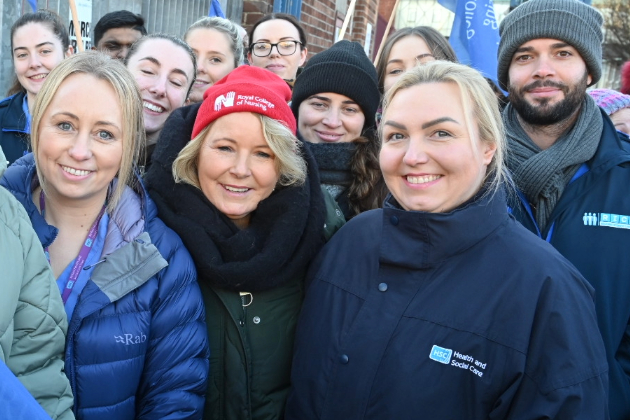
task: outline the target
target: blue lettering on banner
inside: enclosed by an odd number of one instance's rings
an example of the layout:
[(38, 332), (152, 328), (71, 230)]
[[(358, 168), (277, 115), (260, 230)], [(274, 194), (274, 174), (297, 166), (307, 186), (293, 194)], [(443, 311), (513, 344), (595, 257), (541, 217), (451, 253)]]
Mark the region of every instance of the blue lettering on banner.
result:
[(430, 359), (431, 359), (444, 364), (449, 364), (451, 359), (452, 354), (452, 350), (440, 347), (436, 345), (433, 345), (430, 355)]

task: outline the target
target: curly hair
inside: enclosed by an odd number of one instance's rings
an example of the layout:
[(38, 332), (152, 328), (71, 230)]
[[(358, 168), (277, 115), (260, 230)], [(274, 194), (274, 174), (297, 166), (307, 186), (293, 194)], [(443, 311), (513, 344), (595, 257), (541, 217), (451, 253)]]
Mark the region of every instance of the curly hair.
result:
[(364, 135), (352, 141), (356, 145), (356, 149), (351, 159), (350, 167), (350, 171), (352, 175), (352, 181), (348, 189), (348, 198), (350, 209), (355, 216), (365, 211), (380, 208), (384, 200), (388, 193), (380, 167), (379, 162), (380, 141), (373, 130), (367, 130)]

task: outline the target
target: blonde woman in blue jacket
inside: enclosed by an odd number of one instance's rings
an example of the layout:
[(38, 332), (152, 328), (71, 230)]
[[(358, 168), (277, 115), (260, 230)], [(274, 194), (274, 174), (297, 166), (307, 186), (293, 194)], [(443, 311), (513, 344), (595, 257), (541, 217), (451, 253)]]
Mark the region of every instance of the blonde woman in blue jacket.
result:
[(32, 140), (34, 152), (19, 160), (6, 171), (2, 181), (24, 205), (48, 257), (68, 315), (69, 327), (65, 356), (66, 370), (75, 398), (74, 411), (78, 419), (201, 419), (208, 369), (208, 347), (203, 305), (193, 262), (178, 236), (157, 218), (157, 210), (133, 171), (136, 159), (144, 141), (141, 97), (132, 75), (117, 61), (99, 52), (87, 52), (69, 58), (52, 71), (38, 96), (33, 115)]

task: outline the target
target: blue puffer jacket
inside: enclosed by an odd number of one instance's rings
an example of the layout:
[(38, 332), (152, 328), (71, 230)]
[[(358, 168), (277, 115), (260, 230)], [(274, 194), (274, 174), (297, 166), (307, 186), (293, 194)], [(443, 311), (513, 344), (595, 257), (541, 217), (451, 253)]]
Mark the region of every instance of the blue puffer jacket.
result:
[(574, 264), (595, 289), (596, 307), (599, 326), (605, 346), (609, 370), (610, 419), (615, 420), (630, 420), (630, 259), (627, 254), (630, 241), (630, 144), (626, 135), (617, 132), (609, 118), (602, 112), (604, 127), (596, 154), (579, 172), (580, 176), (567, 186), (552, 213), (544, 231), (540, 232), (531, 215), (529, 205), (521, 194), (521, 201), (513, 200), (511, 206), (513, 215), (528, 229), (546, 239), (565, 257)]
[[(165, 419), (201, 419), (207, 382), (209, 353), (202, 298), (196, 279), (196, 271), (191, 258), (178, 236), (158, 219), (155, 206), (143, 189), (135, 192), (128, 187), (116, 209), (111, 213), (101, 262), (95, 267), (91, 277), (80, 296), (69, 324), (65, 361), (75, 400), (74, 411), (78, 419), (100, 420)], [(57, 235), (57, 229), (47, 224), (31, 200), (32, 183), (36, 178), (33, 156), (29, 154), (7, 169), (0, 183), (12, 192), (25, 207), (42, 244), (48, 246)]]

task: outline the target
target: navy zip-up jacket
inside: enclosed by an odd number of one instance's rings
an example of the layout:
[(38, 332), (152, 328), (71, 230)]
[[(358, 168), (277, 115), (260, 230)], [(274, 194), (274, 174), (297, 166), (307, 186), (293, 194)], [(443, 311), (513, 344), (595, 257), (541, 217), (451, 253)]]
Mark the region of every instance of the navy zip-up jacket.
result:
[(584, 165), (587, 171), (567, 186), (551, 215), (545, 231), (540, 232), (528, 210), (529, 205), (521, 194), (521, 200), (512, 200), (512, 214), (528, 229), (546, 239), (564, 256), (573, 263), (595, 289), (596, 307), (599, 326), (604, 341), (609, 368), (610, 417), (614, 420), (630, 420), (630, 259), (629, 255), (630, 235), (630, 146), (627, 136), (617, 132), (607, 115), (602, 111), (604, 126), (599, 146), (594, 157)]
[(597, 328), (592, 289), (574, 267), (553, 248), (530, 233), (508, 215), (503, 192), (491, 197), (485, 197), (447, 214), (403, 211), (390, 196), (384, 209), (369, 211), (354, 218), (331, 239), (311, 266), (309, 286), (298, 325), (292, 371), (292, 384), (285, 419), (399, 419), (607, 419), (607, 367), (603, 344)]
[(23, 107), (23, 103), (26, 93), (21, 92), (4, 99), (0, 102), (0, 147), (2, 148), (8, 163), (11, 164), (16, 160), (20, 158), (31, 150), (30, 143), (30, 134), (27, 128), (27, 117), (24, 112)]

